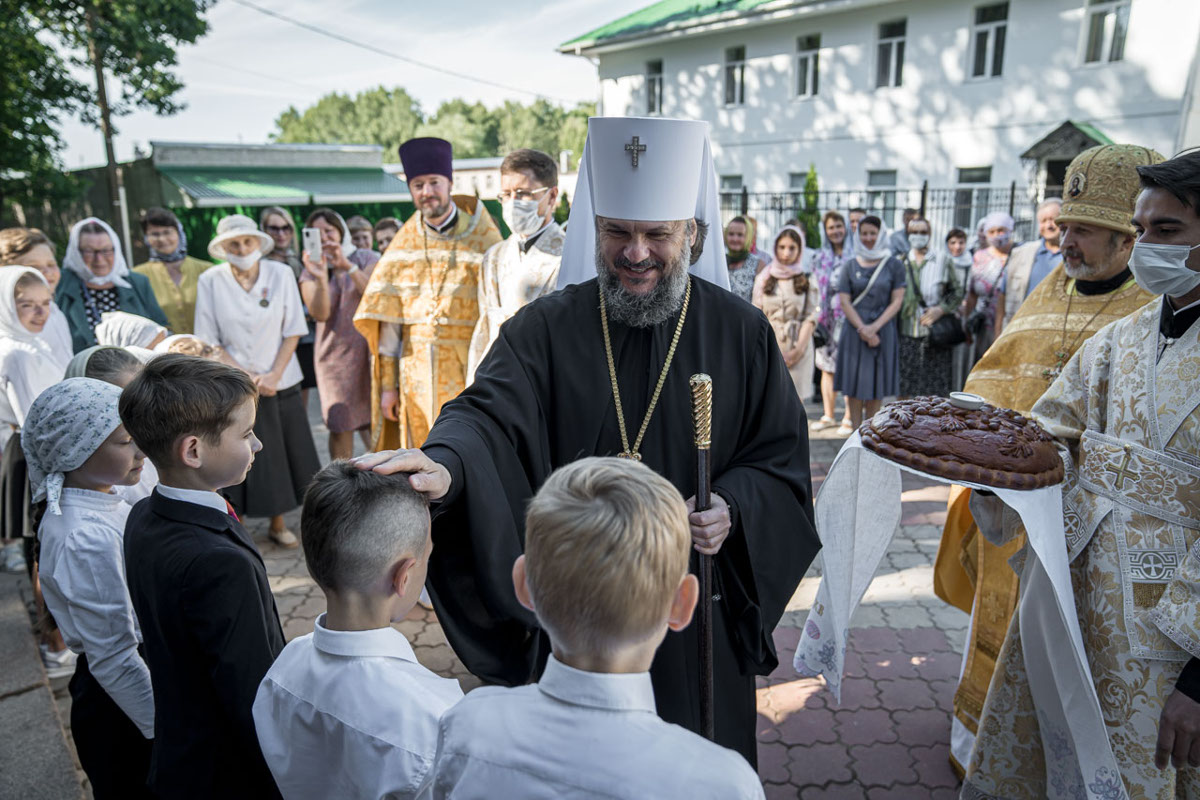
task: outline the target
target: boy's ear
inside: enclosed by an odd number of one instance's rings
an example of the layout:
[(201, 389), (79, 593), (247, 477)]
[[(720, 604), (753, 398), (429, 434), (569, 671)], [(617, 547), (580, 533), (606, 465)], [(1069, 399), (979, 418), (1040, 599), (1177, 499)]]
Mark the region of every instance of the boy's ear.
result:
[(413, 568), (417, 563), (417, 559), (410, 556), (400, 560), (393, 565), (389, 578), (392, 589), (397, 596), (404, 597), (409, 579)]
[(176, 444), (176, 452), (180, 464), (189, 468), (195, 469), (203, 466), (202, 443), (199, 436), (189, 434), (181, 437)]
[(536, 613), (531, 594), (528, 586), (525, 565), (525, 556), (521, 555), (515, 560), (512, 573), (513, 581), (516, 597), (521, 605), (531, 611)]
[(673, 600), (668, 621), (668, 629), (677, 632), (687, 628), (692, 619), (699, 595), (699, 584), (696, 576), (688, 573), (683, 578)]

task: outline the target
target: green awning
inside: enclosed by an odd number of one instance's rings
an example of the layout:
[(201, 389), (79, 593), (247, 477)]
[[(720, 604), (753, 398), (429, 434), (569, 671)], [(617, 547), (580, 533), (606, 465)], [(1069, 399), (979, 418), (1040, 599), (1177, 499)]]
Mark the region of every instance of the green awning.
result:
[(565, 52), (587, 48), (621, 38), (647, 35), (667, 29), (688, 25), (710, 15), (728, 12), (745, 12), (765, 4), (771, 0), (663, 0), (626, 15), (560, 45), (558, 51)]
[(379, 168), (348, 168), (176, 167), (162, 166), (159, 170), (167, 184), (182, 194), (182, 205), (192, 207), (292, 205), (328, 205), (354, 203), (411, 201), (411, 196), (404, 181)]

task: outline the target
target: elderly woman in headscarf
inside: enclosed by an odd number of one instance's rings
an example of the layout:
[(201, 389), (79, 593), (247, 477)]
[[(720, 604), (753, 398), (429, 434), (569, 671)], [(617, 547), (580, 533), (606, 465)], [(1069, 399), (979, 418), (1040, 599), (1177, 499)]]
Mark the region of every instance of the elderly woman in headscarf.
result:
[(123, 544), (124, 529), (131, 506), (113, 489), (138, 483), (145, 457), (123, 427), (118, 411), (120, 387), (87, 378), (72, 378), (50, 387), (32, 404), (22, 438), (35, 500), (46, 499), (47, 509), (39, 528), (40, 547), (39, 572), (46, 604), (59, 627), (68, 647), (79, 656), (71, 685), (71, 731), (81, 763), (90, 780), (96, 797), (147, 798), (145, 786), (154, 732), (155, 705), (149, 670), (139, 653), (140, 632), (125, 579)]
[(213, 265), (209, 262), (187, 255), (187, 238), (180, 221), (170, 210), (155, 207), (147, 210), (141, 220), (144, 241), (150, 252), (150, 260), (133, 268), (134, 272), (148, 277), (154, 295), (167, 318), (169, 328), (176, 333), (190, 333), (193, 327), (198, 276)]
[(771, 325), (799, 397), (804, 401), (811, 396), (813, 388), (813, 359), (812, 335), (819, 312), (818, 292), (816, 286), (802, 268), (805, 250), (804, 232), (796, 226), (789, 225), (781, 229), (774, 242), (774, 260), (760, 272), (753, 285), (752, 303), (763, 311)]
[(55, 300), (67, 319), (72, 338), (73, 349), (77, 352), (96, 343), (94, 328), (101, 323), (104, 311), (124, 311), (146, 317), (166, 327), (168, 321), (153, 293), (149, 279), (129, 270), (117, 236), (110, 226), (97, 218), (89, 217), (73, 225), (64, 259), (62, 277), (55, 294)]
[(978, 226), (986, 238), (986, 245), (975, 253), (967, 285), (967, 292), (964, 304), (965, 325), (971, 345), (970, 364), (974, 364), (991, 345), (995, 338), (997, 312), (1000, 307), (998, 301), (1009, 255), (1013, 245), (1014, 219), (1004, 212), (994, 212), (984, 217)]
[(208, 248), (213, 259), (224, 261), (200, 276), (194, 332), (199, 338), (223, 347), (229, 361), (249, 374), (260, 392), (254, 432), (264, 446), (244, 482), (225, 491), (240, 515), (270, 517), (270, 538), (283, 547), (298, 547), (298, 539), (287, 528), (282, 514), (300, 505), (306, 488), (319, 466), (308, 418), (300, 396), (301, 371), (295, 355), (297, 341), (306, 331), (300, 294), (291, 270), (283, 263), (264, 257), (274, 247), (272, 238), (256, 228), (253, 220), (240, 214), (223, 217)]
[(122, 347), (136, 347), (150, 350), (169, 335), (167, 329), (153, 321), (137, 315), (119, 311), (102, 313), (102, 322), (94, 330), (98, 344)]
[(353, 317), (373, 269), (381, 256), (372, 250), (355, 246), (348, 224), (337, 212), (327, 208), (320, 208), (311, 213), (305, 224), (320, 231), (323, 249), (321, 262), (313, 263), (306, 252), (302, 255), (305, 271), (301, 278), (300, 289), (305, 304), (317, 324), (314, 362), (324, 421), (329, 432), (329, 454), (332, 459), (345, 459), (353, 456), (353, 435), (357, 430), (368, 447), (371, 418), (370, 352), (366, 341), (354, 326)]
[(756, 277), (765, 264), (757, 253), (753, 252), (756, 235), (756, 227), (749, 217), (739, 216), (733, 218), (726, 226), (724, 234), (727, 267), (729, 271), (730, 291), (748, 302), (752, 301), (752, 292)]

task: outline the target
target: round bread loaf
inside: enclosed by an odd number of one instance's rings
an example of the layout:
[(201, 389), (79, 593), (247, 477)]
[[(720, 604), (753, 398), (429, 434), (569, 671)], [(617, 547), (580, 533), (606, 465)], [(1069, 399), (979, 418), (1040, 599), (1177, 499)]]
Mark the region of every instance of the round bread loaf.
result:
[(1015, 411), (985, 404), (977, 409), (960, 408), (947, 399), (938, 397), (918, 397), (893, 403), (882, 409), (863, 425), (860, 432), (864, 446), (884, 458), (919, 471), (945, 478), (999, 488), (1030, 490), (1058, 484), (1064, 479), (1064, 466), (1051, 437), (1039, 424)]

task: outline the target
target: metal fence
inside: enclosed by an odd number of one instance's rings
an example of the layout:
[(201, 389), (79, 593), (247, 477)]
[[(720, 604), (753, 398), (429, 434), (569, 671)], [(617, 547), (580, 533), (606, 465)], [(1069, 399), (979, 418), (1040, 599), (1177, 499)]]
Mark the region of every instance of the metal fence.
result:
[[(879, 216), (892, 231), (902, 224), (902, 213), (905, 208), (915, 208), (931, 223), (934, 244), (940, 244), (951, 228), (960, 228), (971, 234), (980, 220), (989, 213), (1000, 211), (1013, 215), (1015, 222), (1015, 238), (1020, 241), (1036, 237), (1035, 208), (1027, 189), (1014, 183), (1006, 186), (975, 185), (949, 188), (932, 188), (926, 183), (918, 188), (874, 187), (850, 190), (818, 191), (815, 206), (819, 216), (829, 210), (837, 210), (845, 215), (849, 209), (859, 207)], [(775, 232), (798, 217), (805, 208), (805, 196), (802, 190), (783, 192), (751, 192), (744, 190), (721, 193), (722, 224), (739, 215), (748, 215), (758, 223), (758, 247), (769, 249)]]

